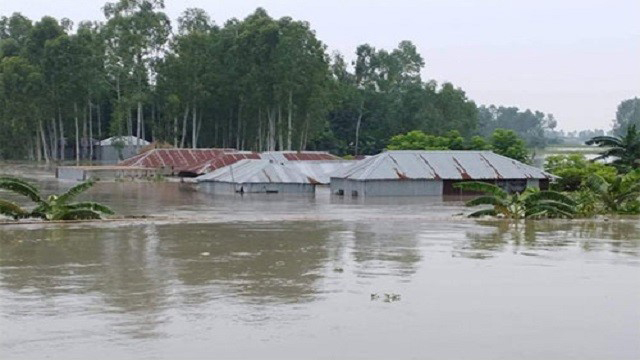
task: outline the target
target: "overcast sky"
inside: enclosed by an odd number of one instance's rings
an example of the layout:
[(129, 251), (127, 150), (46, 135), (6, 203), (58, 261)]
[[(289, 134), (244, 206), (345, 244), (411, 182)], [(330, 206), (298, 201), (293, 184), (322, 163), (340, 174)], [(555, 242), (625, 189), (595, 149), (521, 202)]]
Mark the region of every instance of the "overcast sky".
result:
[[(319, 37), (332, 51), (337, 50), (351, 59), (358, 44), (368, 43), (378, 48), (390, 49), (405, 39), (413, 41), (426, 61), (424, 78), (451, 82), (465, 90), (468, 96), (479, 104), (513, 105), (555, 114), (560, 129), (609, 128), (620, 100), (640, 96), (640, 0), (615, 1), (567, 0), (506, 1), (496, 0), (385, 1), (365, 0), (279, 0), (265, 1), (243, 0), (165, 0), (166, 12), (174, 20), (186, 7), (204, 8), (219, 25), (231, 17), (243, 18), (259, 6), (265, 8), (272, 17), (288, 16), (309, 21)], [(103, 0), (0, 0), (0, 15), (7, 16), (14, 12), (20, 12), (34, 20), (46, 15), (69, 18), (75, 22), (82, 20), (103, 20)]]

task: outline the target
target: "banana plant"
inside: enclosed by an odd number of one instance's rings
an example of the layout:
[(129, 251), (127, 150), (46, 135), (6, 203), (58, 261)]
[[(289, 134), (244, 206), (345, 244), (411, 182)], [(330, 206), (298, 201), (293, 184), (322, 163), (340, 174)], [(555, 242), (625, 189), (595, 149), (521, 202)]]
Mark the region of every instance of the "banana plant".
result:
[(628, 180), (623, 176), (619, 175), (610, 183), (600, 176), (596, 174), (591, 174), (586, 181), (586, 188), (593, 192), (603, 205), (607, 211), (615, 213), (625, 213), (626, 205), (631, 202), (640, 200), (640, 182), (633, 180)]
[(524, 192), (511, 194), (496, 185), (482, 182), (466, 182), (453, 185), (463, 190), (478, 192), (485, 194), (465, 203), (469, 207), (485, 205), (490, 205), (493, 207), (476, 211), (467, 216), (469, 217), (492, 216), (500, 216), (505, 218), (517, 220), (524, 218), (572, 218), (576, 213), (576, 203), (565, 195), (561, 193), (553, 191), (542, 191), (532, 188), (527, 188)]
[(74, 198), (93, 186), (96, 183), (91, 179), (76, 185), (71, 188), (64, 193), (59, 195), (52, 194), (47, 197), (42, 196), (37, 188), (33, 185), (23, 180), (13, 177), (0, 177), (0, 190), (6, 190), (29, 198), (36, 205), (32, 210), (28, 210), (13, 202), (0, 199), (0, 214), (16, 219), (31, 218), (39, 218), (49, 221), (95, 219), (100, 219), (104, 214), (108, 215), (115, 214), (110, 208), (102, 204), (94, 202), (72, 202)]

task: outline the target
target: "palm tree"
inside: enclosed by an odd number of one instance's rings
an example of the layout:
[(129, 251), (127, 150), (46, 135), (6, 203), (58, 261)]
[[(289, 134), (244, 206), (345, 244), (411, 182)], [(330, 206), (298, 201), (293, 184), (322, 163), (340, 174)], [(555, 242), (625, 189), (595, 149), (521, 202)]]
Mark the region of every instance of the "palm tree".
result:
[(610, 183), (600, 176), (596, 174), (592, 174), (587, 178), (586, 185), (587, 188), (592, 191), (604, 206), (606, 210), (615, 213), (623, 213), (627, 212), (627, 205), (633, 201), (637, 201), (640, 197), (640, 182), (631, 181), (633, 182), (625, 181), (625, 177), (619, 175)]
[(510, 194), (496, 185), (480, 182), (466, 182), (453, 185), (464, 190), (480, 192), (485, 194), (466, 203), (467, 206), (491, 205), (493, 208), (476, 211), (470, 214), (469, 217), (492, 216), (502, 216), (510, 219), (556, 217), (572, 218), (576, 214), (575, 202), (561, 193), (553, 191), (539, 191), (538, 189), (528, 188), (522, 193)]
[(598, 157), (592, 160), (607, 159), (605, 158), (614, 157), (617, 159), (612, 163), (621, 169), (625, 170), (629, 168), (640, 168), (640, 133), (637, 129), (635, 124), (628, 126), (627, 134), (621, 137), (609, 136), (596, 136), (586, 142), (587, 145), (592, 145), (596, 144), (600, 147), (608, 147), (608, 149), (602, 152)]
[(12, 177), (0, 177), (0, 189), (9, 191), (27, 197), (36, 204), (35, 208), (29, 211), (12, 202), (0, 199), (0, 214), (11, 217), (15, 219), (28, 218), (40, 218), (46, 220), (67, 220), (90, 219), (100, 219), (102, 214), (114, 214), (114, 212), (107, 206), (94, 202), (71, 202), (75, 197), (92, 187), (96, 183), (91, 179), (74, 186), (64, 193), (60, 195), (51, 195), (47, 197), (43, 197), (35, 186), (23, 180)]

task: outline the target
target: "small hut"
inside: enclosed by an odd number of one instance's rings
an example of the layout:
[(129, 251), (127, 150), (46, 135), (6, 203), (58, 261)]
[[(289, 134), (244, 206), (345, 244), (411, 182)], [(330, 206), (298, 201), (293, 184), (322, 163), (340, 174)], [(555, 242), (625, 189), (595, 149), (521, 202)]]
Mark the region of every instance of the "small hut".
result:
[(115, 163), (137, 155), (141, 148), (150, 144), (148, 141), (134, 136), (114, 136), (98, 142), (98, 145), (96, 149), (96, 160), (104, 164)]
[(537, 168), (494, 153), (490, 151), (411, 151), (388, 151), (369, 157), (333, 174), (330, 185), (333, 194), (355, 196), (424, 196), (461, 195), (466, 194), (454, 186), (458, 182), (481, 181), (497, 185), (510, 192), (519, 192), (528, 187), (548, 188), (552, 175)]
[(217, 194), (256, 193), (305, 194), (315, 194), (315, 186), (318, 182), (299, 171), (285, 166), (280, 163), (270, 160), (245, 159), (196, 178), (199, 190), (209, 193)]

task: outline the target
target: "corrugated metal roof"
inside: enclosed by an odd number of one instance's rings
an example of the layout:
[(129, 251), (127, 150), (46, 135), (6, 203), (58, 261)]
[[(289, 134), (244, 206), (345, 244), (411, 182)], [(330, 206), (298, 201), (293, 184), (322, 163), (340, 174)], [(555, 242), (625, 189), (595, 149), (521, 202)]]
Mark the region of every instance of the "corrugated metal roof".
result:
[[(129, 146), (133, 146), (138, 145), (137, 137), (133, 136), (115, 136), (103, 140), (98, 142), (98, 146), (111, 146), (117, 142), (121, 142), (125, 144), (123, 145)], [(139, 142), (139, 146), (145, 146), (151, 143), (141, 138), (140, 137)]]
[(314, 160), (310, 161), (291, 161), (282, 163), (284, 166), (295, 169), (323, 184), (328, 184), (330, 181), (330, 176), (335, 172), (353, 165), (356, 161), (352, 160), (338, 160), (340, 161), (333, 160), (329, 161), (323, 160)]
[(157, 168), (172, 168), (176, 173), (214, 159), (223, 154), (236, 151), (233, 149), (181, 149), (174, 148), (170, 149), (153, 149), (125, 160), (118, 165)]
[(183, 172), (198, 175), (209, 173), (218, 169), (222, 167), (230, 165), (244, 159), (261, 159), (260, 154), (253, 152), (242, 152), (240, 151), (238, 152), (223, 154), (211, 160), (208, 160), (193, 167), (184, 170)]
[(319, 182), (313, 178), (308, 176), (296, 169), (287, 167), (280, 163), (268, 160), (243, 159), (234, 164), (220, 168), (210, 173), (200, 176), (195, 179), (199, 182), (205, 182), (212, 181), (238, 183), (284, 183), (315, 184)]
[(306, 161), (323, 160), (327, 161), (338, 160), (342, 160), (341, 158), (327, 152), (319, 151), (304, 151), (300, 152), (296, 151), (272, 151), (268, 152), (262, 152), (260, 156), (264, 159), (273, 160), (282, 163), (289, 161)]
[(361, 160), (349, 167), (335, 173), (330, 177), (345, 178), (356, 180), (387, 180), (410, 179), (503, 179), (551, 179), (552, 175), (539, 169), (489, 151), (389, 151)]

